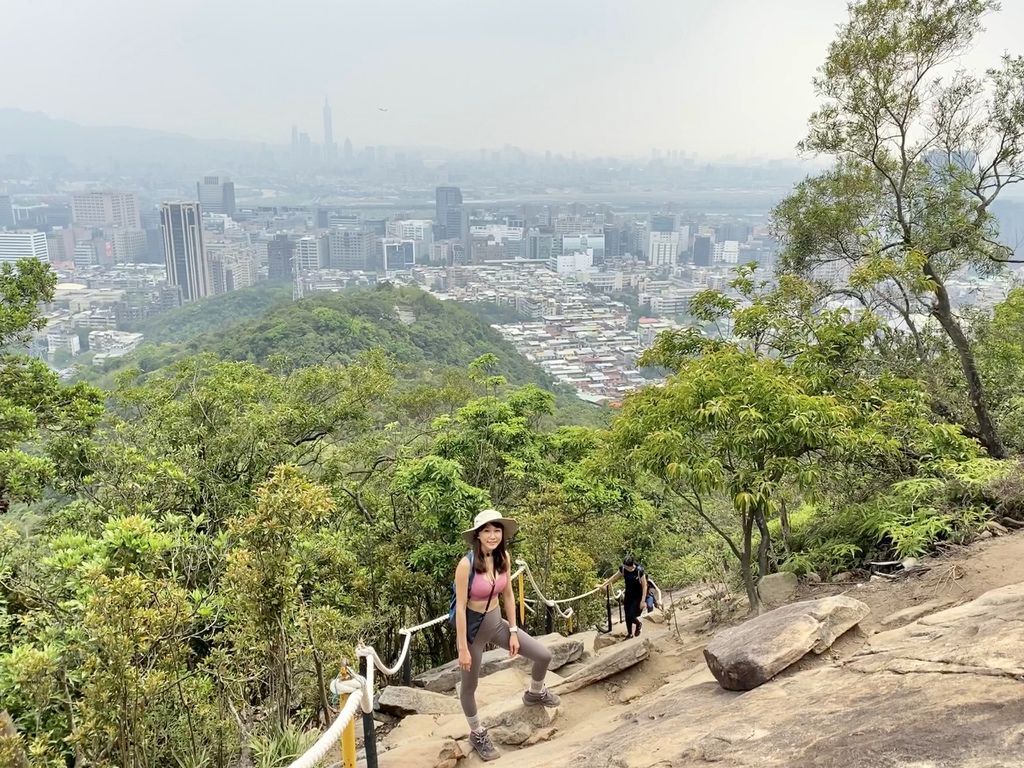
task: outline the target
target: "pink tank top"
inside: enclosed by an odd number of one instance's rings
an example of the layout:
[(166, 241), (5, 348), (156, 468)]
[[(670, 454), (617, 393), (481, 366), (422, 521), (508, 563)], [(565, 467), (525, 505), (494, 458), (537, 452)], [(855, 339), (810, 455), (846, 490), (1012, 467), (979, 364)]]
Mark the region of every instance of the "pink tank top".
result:
[[(470, 586), (469, 595), (469, 600), (486, 601), (491, 594), (492, 586), (486, 577), (486, 574), (476, 573)], [(508, 573), (499, 573), (493, 586), (493, 597), (500, 595), (505, 588), (508, 582)]]

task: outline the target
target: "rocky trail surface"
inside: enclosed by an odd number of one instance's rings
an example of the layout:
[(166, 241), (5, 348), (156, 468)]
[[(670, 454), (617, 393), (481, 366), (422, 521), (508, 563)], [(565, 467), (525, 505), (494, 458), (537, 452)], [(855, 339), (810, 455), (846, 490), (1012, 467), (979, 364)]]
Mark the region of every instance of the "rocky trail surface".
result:
[[(647, 620), (640, 640), (583, 634), (545, 639), (560, 647), (560, 669), (550, 675), (549, 684), (563, 699), (559, 709), (525, 708), (519, 700), (528, 676), (524, 665), (495, 662), (493, 672), (482, 678), (478, 692), (481, 714), (502, 754), (499, 767), (660, 768), (695, 766), (893, 768), (992, 768), (1024, 765), (1024, 533), (991, 539), (932, 558), (902, 577), (798, 585), (783, 609), (759, 617), (761, 628), (737, 620), (732, 628), (705, 629), (708, 607), (680, 601), (668, 616)], [(386, 690), (381, 702), (429, 693), (422, 703), (403, 700), (391, 712), (411, 712), (379, 744), (380, 768), (466, 768), (484, 763), (465, 746), (466, 726), (452, 692)], [(721, 679), (723, 669), (756, 686), (746, 690), (724, 690), (709, 665)]]

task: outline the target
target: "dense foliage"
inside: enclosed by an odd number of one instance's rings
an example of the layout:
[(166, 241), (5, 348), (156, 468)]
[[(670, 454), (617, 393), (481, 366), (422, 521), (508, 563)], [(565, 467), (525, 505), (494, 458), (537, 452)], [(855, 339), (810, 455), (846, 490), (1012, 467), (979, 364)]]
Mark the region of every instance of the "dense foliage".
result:
[[(943, 285), (963, 268), (984, 269), (999, 255), (985, 201), (1017, 167), (1020, 63), (1011, 59), (987, 80), (994, 97), (969, 135), (951, 136), (952, 118), (924, 134), (906, 129), (930, 101), (955, 115), (980, 86), (971, 79), (947, 87), (924, 76), (969, 42), (990, 3), (979, 0), (863, 0), (853, 5), (818, 83), (828, 103), (813, 119), (809, 148), (837, 156), (833, 170), (798, 187), (776, 216), (786, 243), (782, 271), (771, 283), (741, 266), (728, 292), (706, 291), (692, 301), (693, 328), (663, 334), (643, 360), (669, 373), (666, 383), (632, 393), (610, 425), (568, 420), (548, 382), (467, 309), (394, 287), (281, 303), (272, 288), (196, 305), (171, 316), (149, 346), (104, 380), (106, 393), (83, 383), (69, 386), (20, 351), (53, 293), (54, 275), (37, 261), (0, 266), (0, 763), (157, 768), (287, 764), (335, 714), (327, 686), (363, 639), (389, 659), (398, 652), (398, 629), (444, 614), (463, 529), (483, 506), (494, 505), (523, 524), (511, 551), (528, 562), (547, 596), (585, 593), (627, 553), (635, 553), (664, 587), (706, 578), (742, 583), (751, 610), (758, 610), (757, 578), (775, 569), (824, 576), (875, 560), (925, 555), (944, 542), (969, 542), (991, 517), (1024, 517), (1024, 474), (1009, 453), (1024, 451), (1024, 292), (1015, 289), (992, 313), (953, 309)], [(1006, 139), (986, 170), (927, 158), (994, 135)], [(415, 665), (425, 667), (453, 657), (451, 632), (443, 624), (416, 636)], [(580, 603), (577, 626), (597, 619), (603, 605)], [(534, 600), (526, 624), (539, 630), (546, 616)], [(879, 146), (864, 139), (884, 123)], [(838, 259), (847, 269), (821, 273)]]

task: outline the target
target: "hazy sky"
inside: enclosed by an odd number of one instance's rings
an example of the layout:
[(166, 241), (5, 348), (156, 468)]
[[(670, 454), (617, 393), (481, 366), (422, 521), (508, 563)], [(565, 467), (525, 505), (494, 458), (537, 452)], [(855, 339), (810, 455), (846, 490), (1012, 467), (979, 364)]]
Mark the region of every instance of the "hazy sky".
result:
[[(44, 112), (83, 123), (157, 128), (211, 138), (243, 138), (287, 143), (294, 122), (320, 142), (322, 99), (331, 98), (337, 142), (349, 135), (355, 144), (430, 145), (473, 150), (512, 144), (530, 149), (595, 154), (648, 153), (653, 146), (715, 156), (792, 156), (815, 101), (810, 81), (846, 8), (845, 0), (266, 0), (80, 0), (6, 1), (0, 31), (0, 105)], [(1024, 1), (1007, 0), (1008, 9), (987, 20), (988, 30), (966, 64), (984, 67), (1006, 50), (1024, 54)]]

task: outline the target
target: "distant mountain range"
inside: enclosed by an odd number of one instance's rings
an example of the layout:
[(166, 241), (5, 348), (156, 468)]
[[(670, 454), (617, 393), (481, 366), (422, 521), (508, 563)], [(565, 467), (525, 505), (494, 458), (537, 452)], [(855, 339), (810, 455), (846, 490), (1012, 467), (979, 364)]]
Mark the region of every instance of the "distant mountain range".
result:
[(18, 157), (64, 159), (75, 164), (98, 165), (118, 164), (180, 166), (222, 164), (226, 161), (243, 161), (267, 158), (279, 147), (259, 143), (229, 140), (207, 140), (174, 133), (139, 128), (108, 126), (85, 126), (66, 120), (52, 118), (40, 112), (28, 112), (11, 108), (0, 108), (0, 161)]

